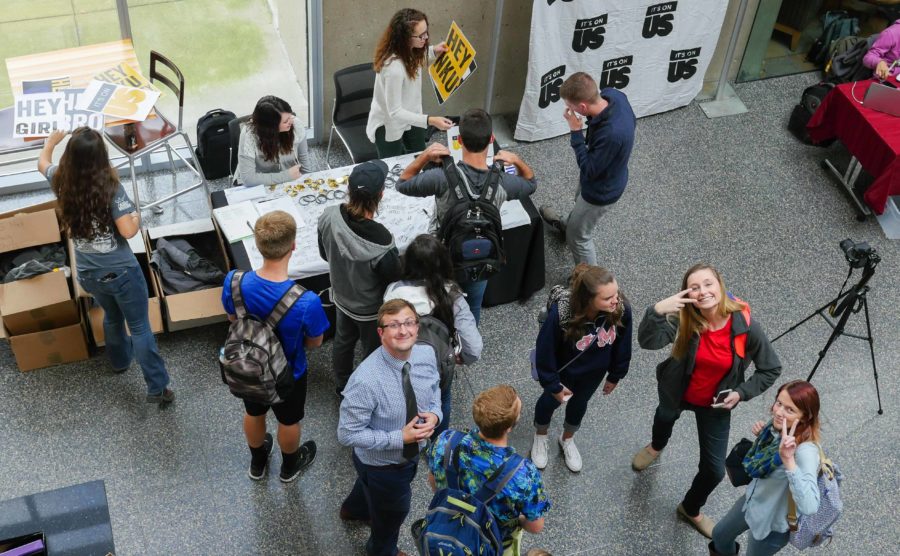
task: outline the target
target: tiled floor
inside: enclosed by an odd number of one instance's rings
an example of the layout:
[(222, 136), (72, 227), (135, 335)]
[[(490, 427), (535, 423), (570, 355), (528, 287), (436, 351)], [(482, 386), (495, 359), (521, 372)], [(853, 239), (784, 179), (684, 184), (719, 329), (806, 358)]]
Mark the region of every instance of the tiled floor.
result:
[[(873, 378), (865, 343), (844, 337), (835, 343), (814, 380), (822, 395), (826, 449), (843, 467), (845, 509), (834, 543), (818, 555), (895, 554), (898, 525), (900, 410), (896, 351), (900, 336), (900, 243), (886, 240), (874, 219), (859, 224), (849, 202), (818, 165), (823, 156), (839, 155), (837, 146), (824, 150), (799, 144), (785, 129), (791, 107), (815, 75), (802, 75), (737, 86), (748, 114), (709, 121), (696, 105), (639, 120), (628, 191), (596, 231), (600, 260), (616, 272), (639, 317), (646, 306), (676, 291), (683, 271), (697, 260), (713, 261), (724, 273), (730, 290), (751, 303), (755, 318), (773, 337), (835, 296), (848, 268), (837, 243), (846, 237), (869, 241), (883, 257), (869, 293), (885, 414), (877, 416)], [(20, 374), (6, 345), (0, 345), (0, 500), (98, 478), (106, 481), (118, 554), (361, 554), (366, 529), (340, 523), (337, 507), (355, 479), (348, 452), (335, 441), (338, 406), (329, 374), (330, 346), (314, 352), (304, 436), (319, 442), (318, 459), (296, 484), (285, 486), (271, 476), (260, 485), (246, 478), (248, 455), (240, 428), (241, 405), (219, 381), (214, 355), (226, 329), (221, 325), (159, 336), (160, 348), (175, 381), (179, 399), (164, 410), (143, 402), (143, 382), (136, 367), (123, 376), (112, 375), (104, 359)], [(639, 476), (630, 470), (630, 455), (648, 441), (656, 395), (654, 367), (666, 354), (635, 347), (630, 373), (611, 396), (594, 398), (577, 440), (585, 460), (583, 472), (573, 475), (554, 454), (543, 476), (554, 505), (543, 535), (526, 537), (525, 546), (544, 546), (556, 555), (705, 554), (705, 540), (675, 518), (675, 508), (694, 474), (697, 458), (695, 425), (689, 417), (678, 422), (671, 444), (657, 464)], [(468, 426), (472, 392), (499, 382), (513, 383), (526, 404), (511, 441), (521, 453), (530, 448), (532, 408), (540, 390), (529, 378), (526, 355), (538, 328), (532, 319), (545, 295), (541, 292), (528, 302), (484, 310), (485, 357), (456, 382), (453, 425)], [(563, 211), (573, 193), (578, 174), (565, 137), (513, 148), (540, 176), (536, 204), (548, 203)], [(806, 377), (831, 329), (817, 318), (774, 344), (784, 364), (783, 380)], [(546, 237), (547, 284), (563, 282), (571, 267), (571, 256), (555, 238)], [(731, 442), (748, 434), (751, 422), (764, 416), (773, 392), (736, 408)], [(156, 220), (166, 222), (205, 214), (205, 201), (192, 193)], [(714, 518), (720, 518), (741, 493), (723, 482), (704, 509)], [(422, 514), (430, 498), (422, 468), (414, 484), (413, 516)], [(37, 195), (2, 200), (0, 209), (38, 199)], [(862, 313), (852, 317), (847, 330), (861, 332)], [(413, 550), (407, 530), (402, 531), (401, 548)], [(558, 434), (562, 418), (557, 415), (551, 432)]]

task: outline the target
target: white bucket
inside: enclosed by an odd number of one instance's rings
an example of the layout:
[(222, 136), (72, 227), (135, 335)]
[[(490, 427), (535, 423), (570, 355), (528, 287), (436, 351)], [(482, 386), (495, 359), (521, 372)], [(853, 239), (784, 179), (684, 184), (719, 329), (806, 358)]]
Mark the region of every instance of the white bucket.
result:
[(877, 215), (877, 219), (883, 231), (888, 239), (900, 239), (900, 208), (898, 208), (897, 202), (900, 201), (900, 197), (895, 196), (888, 198), (883, 215)]

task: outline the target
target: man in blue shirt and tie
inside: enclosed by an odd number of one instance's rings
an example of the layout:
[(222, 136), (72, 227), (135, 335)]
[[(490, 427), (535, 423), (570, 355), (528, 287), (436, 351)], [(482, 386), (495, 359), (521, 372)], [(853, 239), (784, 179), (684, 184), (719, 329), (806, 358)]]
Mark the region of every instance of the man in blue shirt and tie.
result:
[(371, 533), (366, 545), (367, 556), (406, 556), (396, 548), (399, 531), (409, 511), (411, 498), (411, 483), (416, 474), (419, 453), (442, 418), (438, 368), (433, 350), (428, 346), (416, 345), (419, 319), (414, 307), (407, 300), (395, 299), (383, 304), (378, 313), (378, 332), (382, 345), (364, 360), (353, 373), (343, 392), (337, 438), (341, 444), (353, 448), (353, 462), (358, 475), (353, 489), (341, 506), (340, 517), (346, 521), (370, 522)]

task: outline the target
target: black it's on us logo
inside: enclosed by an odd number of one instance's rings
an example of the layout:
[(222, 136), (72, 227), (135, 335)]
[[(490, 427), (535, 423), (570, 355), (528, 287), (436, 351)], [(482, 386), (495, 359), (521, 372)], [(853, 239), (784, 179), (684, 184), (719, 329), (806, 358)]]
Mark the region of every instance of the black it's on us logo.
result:
[(605, 25), (607, 24), (608, 14), (603, 14), (592, 18), (584, 19), (580, 19), (576, 21), (572, 44), (572, 47), (575, 52), (581, 53), (589, 48), (594, 50), (600, 47), (604, 41)]
[(673, 1), (649, 6), (647, 9), (642, 31), (642, 36), (646, 39), (652, 38), (656, 36), (666, 36), (670, 34), (673, 29), (673, 23), (677, 2)]
[(698, 58), (701, 50), (700, 46), (695, 48), (680, 50), (671, 50), (667, 79), (670, 83), (674, 83), (680, 80), (684, 80), (692, 78), (697, 70)]
[(557, 102), (560, 98), (560, 89), (563, 82), (562, 76), (565, 74), (566, 66), (561, 65), (544, 74), (541, 79), (540, 93), (538, 105), (542, 109), (546, 108), (552, 103)]
[(628, 85), (630, 80), (629, 76), (633, 59), (633, 55), (627, 55), (604, 61), (600, 78), (599, 88), (612, 87), (618, 89), (624, 89)]

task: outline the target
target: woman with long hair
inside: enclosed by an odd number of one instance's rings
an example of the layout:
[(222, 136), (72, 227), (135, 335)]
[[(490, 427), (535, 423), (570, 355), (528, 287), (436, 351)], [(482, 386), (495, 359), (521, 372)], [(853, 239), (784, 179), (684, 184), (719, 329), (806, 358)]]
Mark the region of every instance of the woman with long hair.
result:
[(147, 387), (147, 401), (151, 403), (167, 403), (174, 400), (175, 394), (169, 387), (169, 376), (158, 350), (148, 317), (148, 288), (141, 268), (126, 240), (140, 232), (140, 217), (110, 164), (103, 136), (98, 132), (85, 126), (74, 130), (58, 165), (51, 164), (53, 151), (65, 136), (64, 132), (54, 131), (47, 140), (38, 161), (38, 169), (50, 182), (58, 202), (58, 211), (62, 228), (73, 241), (78, 282), (84, 290), (92, 294), (104, 311), (103, 325), (106, 343), (106, 351), (115, 373), (126, 372), (134, 357), (141, 366)]
[(448, 50), (444, 41), (434, 47), (429, 46), (428, 20), (424, 13), (416, 9), (404, 8), (394, 14), (379, 41), (375, 51), (373, 64), (376, 75), (373, 97), (366, 129), (367, 136), (376, 146), (379, 159), (424, 150), (426, 142), (425, 132), (429, 124), (441, 130), (447, 130), (453, 125), (453, 121), (441, 116), (429, 116), (423, 113), (422, 102), (422, 70), (428, 67), (429, 56), (439, 56)]
[(560, 287), (551, 292), (552, 302), (539, 332), (536, 343), (535, 365), (543, 392), (536, 403), (534, 422), (536, 430), (531, 451), (531, 460), (541, 470), (548, 464), (548, 433), (553, 413), (561, 404), (566, 403), (563, 432), (558, 441), (567, 467), (575, 473), (582, 469), (582, 459), (573, 437), (580, 426), (590, 400), (605, 378), (602, 394), (609, 395), (628, 371), (631, 358), (632, 311), (612, 272), (601, 267), (581, 263), (573, 269), (568, 290)]
[[(684, 274), (680, 292), (647, 308), (638, 332), (638, 344), (645, 349), (657, 350), (672, 344), (671, 355), (656, 367), (659, 403), (656, 410), (652, 430), (652, 441), (634, 456), (632, 466), (635, 471), (646, 469), (659, 455), (670, 439), (674, 425), (684, 410), (693, 412), (696, 419), (700, 452), (699, 468), (690, 488), (677, 508), (677, 515), (707, 537), (712, 535), (713, 521), (699, 512), (709, 495), (724, 477), (731, 411), (741, 402), (759, 395), (772, 385), (781, 372), (781, 363), (755, 317), (751, 319), (749, 305), (728, 294), (721, 275), (714, 266), (697, 263)], [(748, 379), (745, 374), (752, 361), (756, 371)]]
[(276, 184), (299, 179), (302, 174), (314, 171), (308, 149), (304, 126), (295, 127), (296, 119), (291, 107), (284, 99), (269, 95), (263, 97), (257, 102), (250, 120), (241, 126), (241, 131), (238, 150), (238, 163), (235, 175), (236, 182), (248, 186)]
[[(423, 234), (416, 237), (408, 247), (402, 258), (403, 268), (401, 280), (389, 284), (384, 297), (385, 301), (397, 298), (405, 299), (414, 305), (419, 315), (432, 315), (447, 328), (450, 338), (457, 337), (459, 350), (456, 359), (456, 363), (471, 364), (478, 360), (482, 352), (483, 342), (473, 315), (458, 284), (453, 280), (454, 272), (449, 252), (442, 242), (431, 234)], [(452, 367), (448, 376), (442, 377), (441, 388), (443, 420), (435, 430), (435, 437), (448, 428), (452, 403), (451, 398), (453, 376)]]
[(714, 527), (709, 547), (711, 556), (737, 555), (741, 547), (734, 540), (745, 531), (750, 530), (747, 541), (746, 556), (770, 556), (780, 551), (789, 541), (788, 507), (787, 494), (792, 495), (798, 514), (811, 515), (818, 511), (820, 500), (817, 478), (820, 465), (819, 395), (814, 386), (807, 381), (795, 380), (781, 386), (771, 410), (772, 419), (767, 422), (758, 420), (750, 430), (757, 438), (744, 459), (744, 467), (752, 479), (744, 495), (738, 499), (723, 519)]

